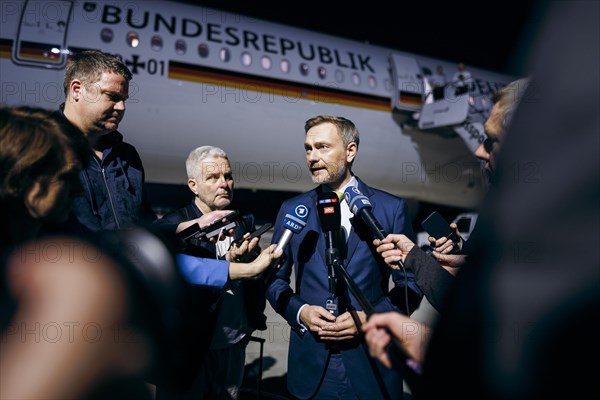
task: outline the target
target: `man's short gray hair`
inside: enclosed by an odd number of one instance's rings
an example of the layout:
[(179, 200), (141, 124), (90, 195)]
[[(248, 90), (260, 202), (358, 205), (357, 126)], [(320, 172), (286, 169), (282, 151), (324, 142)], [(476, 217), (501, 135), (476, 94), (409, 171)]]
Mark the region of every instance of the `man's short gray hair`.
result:
[(492, 99), (493, 102), (500, 105), (503, 114), (502, 123), (502, 129), (506, 132), (513, 117), (514, 113), (530, 83), (530, 78), (523, 78), (512, 82), (495, 93)]
[(198, 178), (201, 174), (200, 164), (205, 158), (212, 157), (219, 157), (223, 158), (228, 159), (228, 157), (224, 150), (218, 147), (212, 146), (202, 146), (193, 150), (189, 155), (186, 161), (186, 168), (188, 179), (194, 179)]

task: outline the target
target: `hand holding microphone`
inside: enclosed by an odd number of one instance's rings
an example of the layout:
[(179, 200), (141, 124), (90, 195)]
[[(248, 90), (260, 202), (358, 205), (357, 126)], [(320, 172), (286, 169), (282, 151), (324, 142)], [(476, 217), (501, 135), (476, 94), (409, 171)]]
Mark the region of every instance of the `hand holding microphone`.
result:
[[(357, 187), (348, 187), (345, 191), (344, 195), (347, 202), (352, 213), (360, 218), (368, 227), (376, 240), (380, 241), (380, 246), (389, 246), (389, 242), (395, 245), (402, 243), (402, 237), (412, 243), (406, 236), (393, 234), (388, 236), (384, 229), (374, 216), (372, 212), (372, 205), (367, 197), (363, 195)], [(391, 338), (391, 344), (386, 347), (387, 358), (389, 363), (397, 366), (407, 372), (406, 379), (414, 385), (420, 374), (420, 365), (412, 360), (396, 337), (394, 337), (388, 329), (384, 327)], [(397, 262), (387, 263), (392, 268), (405, 270), (403, 261), (398, 257)], [(403, 244), (398, 248), (401, 252), (407, 248)], [(368, 312), (367, 315), (370, 318), (375, 312)], [(406, 308), (408, 311), (408, 300), (406, 297)], [(405, 296), (406, 292), (407, 285), (405, 285)]]
[(402, 234), (388, 234), (384, 240), (375, 239), (373, 243), (377, 246), (376, 251), (380, 253), (387, 265), (391, 268), (396, 270), (400, 270), (399, 262), (404, 262), (405, 258), (415, 245), (409, 238)]

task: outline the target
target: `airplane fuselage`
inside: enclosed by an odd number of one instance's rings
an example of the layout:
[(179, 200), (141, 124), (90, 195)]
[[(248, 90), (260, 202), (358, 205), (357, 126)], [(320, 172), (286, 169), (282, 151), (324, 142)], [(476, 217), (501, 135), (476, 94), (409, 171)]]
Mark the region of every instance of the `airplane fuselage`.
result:
[[(430, 130), (406, 123), (406, 117), (392, 106), (400, 79), (409, 109), (423, 107), (423, 77), (411, 71), (392, 73), (389, 59), (394, 53), (414, 60), (423, 71), (443, 66), (450, 79), (456, 67), (452, 63), (215, 10), (170, 1), (108, 2), (100, 1), (80, 2), (6, 1), (1, 4), (0, 45), (0, 103), (12, 105), (24, 104), (56, 109), (65, 99), (62, 84), (67, 55), (87, 49), (98, 49), (120, 56), (133, 73), (126, 113), (119, 130), (139, 151), (145, 166), (147, 182), (185, 184), (185, 158), (197, 146), (212, 145), (221, 147), (229, 154), (237, 187), (260, 190), (303, 191), (314, 187), (305, 163), (303, 147), (305, 120), (319, 114), (340, 115), (352, 120), (361, 133), (361, 142), (353, 171), (370, 185), (407, 198), (460, 207), (474, 207), (479, 200), (482, 190), (479, 164), (461, 136), (450, 130)], [(503, 74), (471, 68), (474, 82), (469, 95), (468, 118), (460, 125), (474, 142), (484, 140), (481, 125), (490, 109), (489, 94), (513, 79)]]

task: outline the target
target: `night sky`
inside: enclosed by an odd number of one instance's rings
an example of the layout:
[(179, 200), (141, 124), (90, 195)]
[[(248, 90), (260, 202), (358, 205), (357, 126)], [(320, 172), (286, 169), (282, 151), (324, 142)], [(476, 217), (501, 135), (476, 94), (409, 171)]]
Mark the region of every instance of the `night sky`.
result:
[(223, 0), (183, 1), (208, 7), (241, 14), (270, 21), (303, 28), (414, 53), (500, 72), (512, 74), (519, 74), (520, 56), (527, 47), (529, 38), (545, 2), (530, 0), (494, 2), (461, 2), (453, 1), (442, 4), (421, 0), (415, 0), (411, 2), (388, 0), (371, 0), (361, 3), (359, 7), (349, 5), (349, 2), (307, 0), (303, 1), (264, 1), (258, 2)]

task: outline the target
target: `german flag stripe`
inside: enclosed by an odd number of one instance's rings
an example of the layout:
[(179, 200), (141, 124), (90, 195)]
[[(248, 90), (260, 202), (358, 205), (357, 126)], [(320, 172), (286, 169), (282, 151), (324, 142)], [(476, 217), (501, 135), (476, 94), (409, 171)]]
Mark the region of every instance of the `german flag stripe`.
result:
[[(168, 78), (173, 79), (230, 87), (239, 90), (246, 90), (272, 94), (297, 99), (339, 104), (388, 112), (390, 108), (390, 100), (386, 97), (355, 93), (329, 86), (309, 85), (290, 82), (278, 79), (251, 75), (230, 71), (225, 71), (214, 68), (174, 61), (169, 61)], [(53, 47), (60, 48), (59, 44), (55, 45), (23, 41), (19, 53), (20, 58), (56, 63), (60, 62), (60, 55), (50, 51)], [(6, 39), (0, 39), (0, 58), (10, 58), (13, 41)], [(71, 53), (79, 53), (83, 48), (69, 48)], [(421, 98), (416, 99), (410, 104), (421, 105)]]
[(8, 39), (0, 39), (0, 58), (10, 58), (11, 56), (11, 52), (13, 41)]
[(422, 106), (422, 99), (420, 94), (416, 94), (414, 93), (401, 91), (400, 94), (399, 102), (402, 104), (406, 104), (411, 106), (420, 107)]
[(299, 84), (271, 78), (252, 76), (236, 72), (225, 71), (193, 64), (169, 61), (168, 78), (230, 87), (240, 90), (249, 90), (292, 98), (297, 98), (319, 102), (335, 103), (383, 111), (390, 111), (390, 98), (359, 94), (325, 86)]
[(18, 57), (22, 59), (37, 60), (41, 60), (52, 63), (61, 63), (60, 54), (51, 52), (52, 48), (60, 49), (62, 45), (54, 44), (49, 44), (39, 43), (35, 42), (23, 41), (19, 50)]

